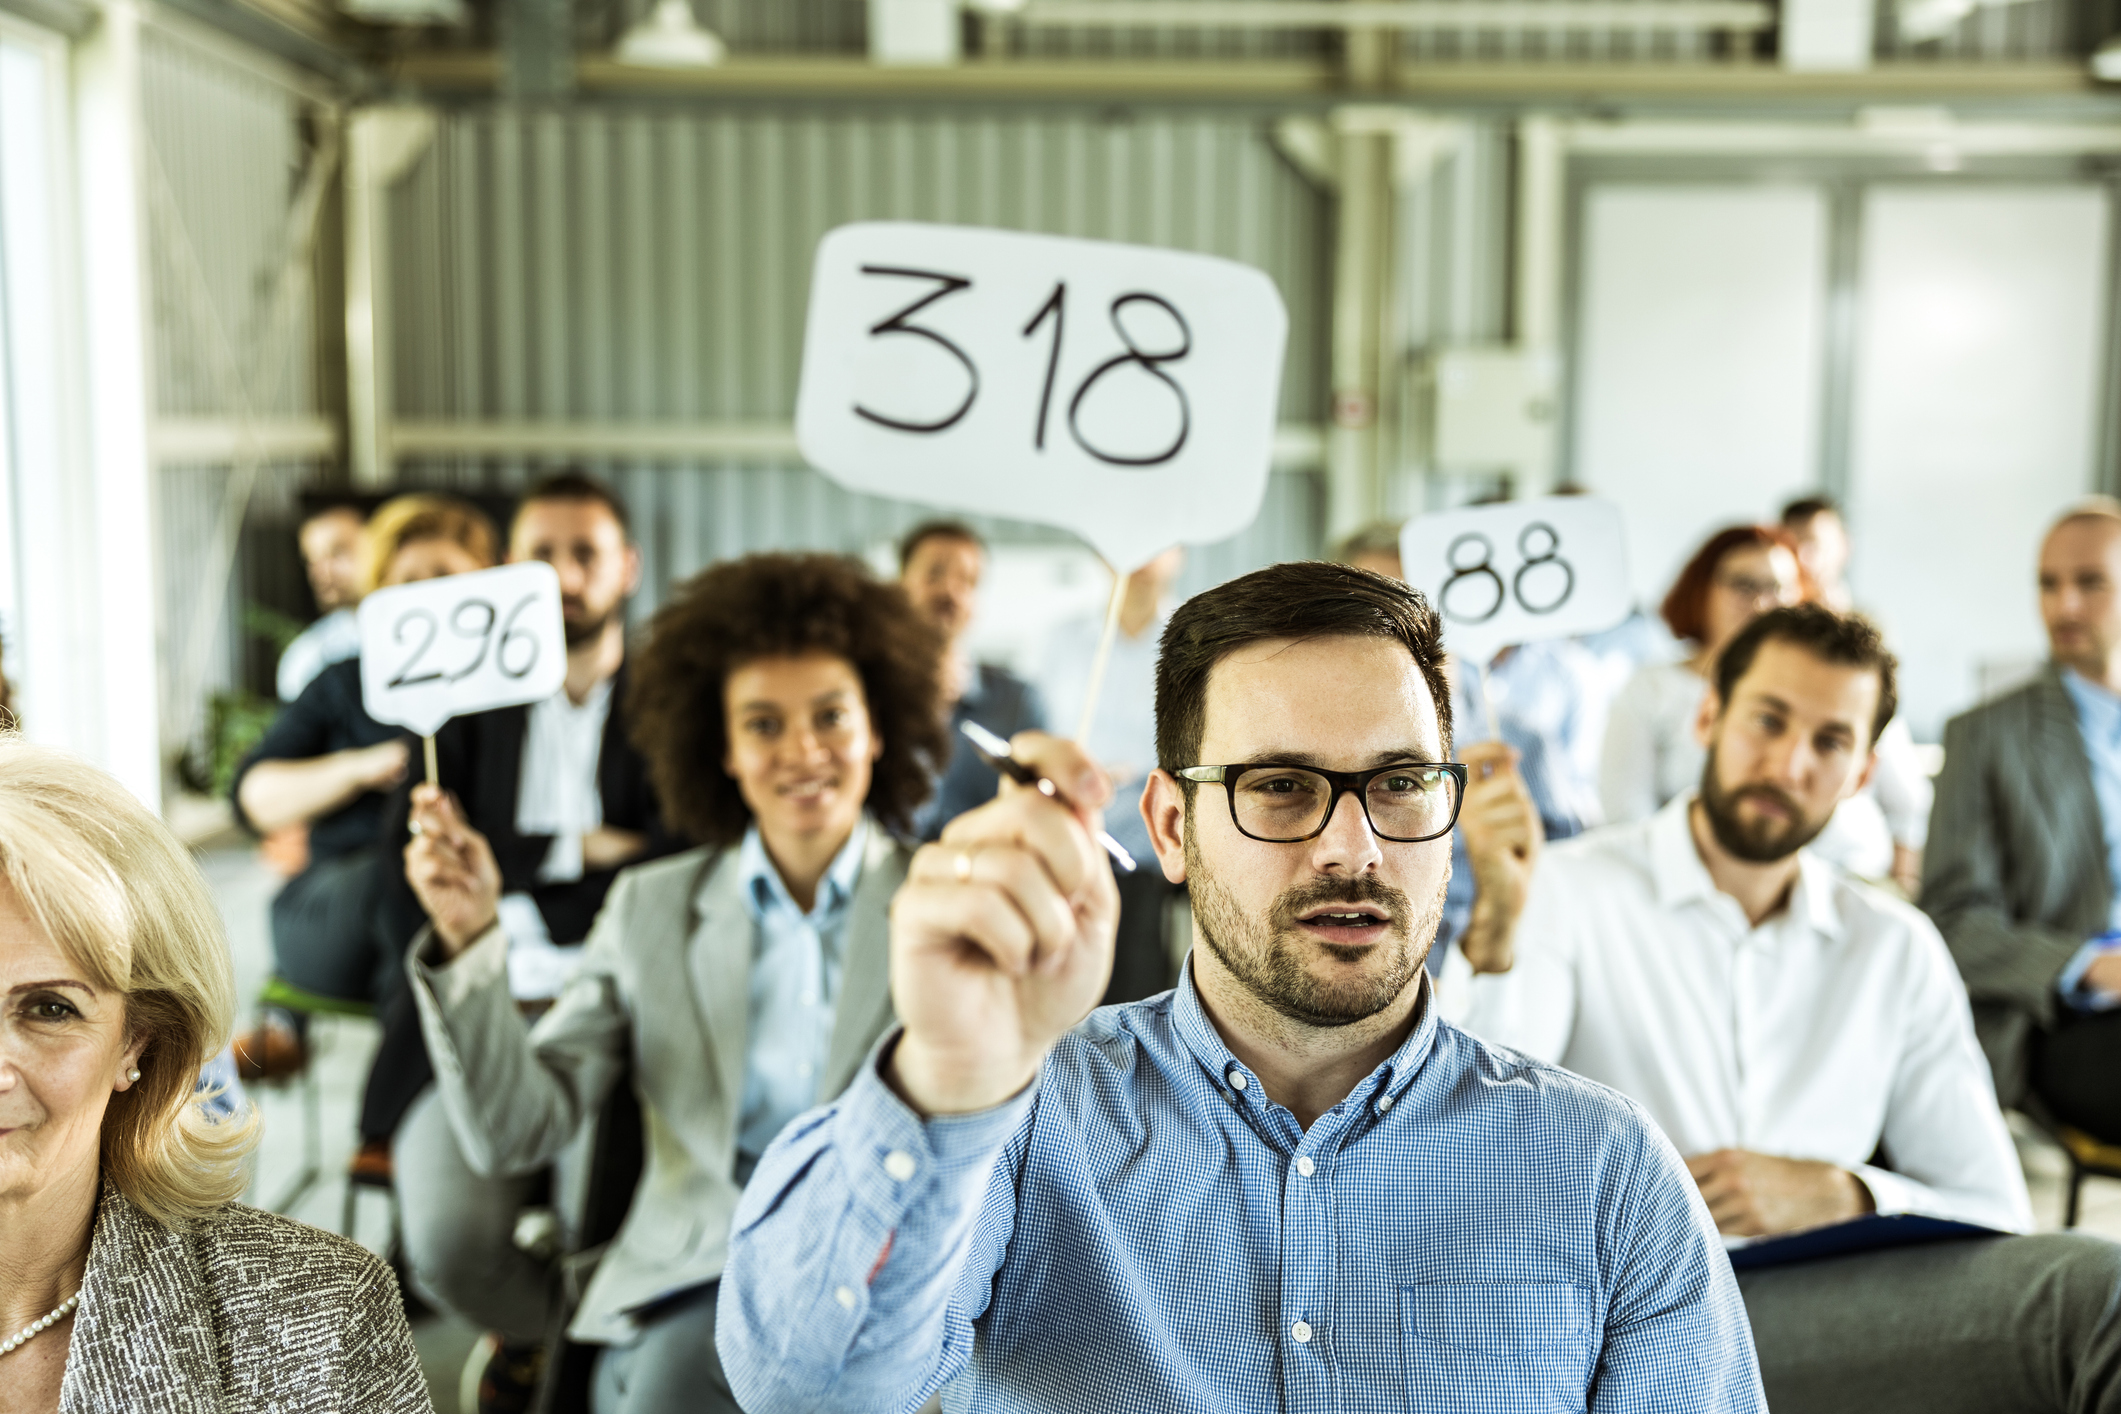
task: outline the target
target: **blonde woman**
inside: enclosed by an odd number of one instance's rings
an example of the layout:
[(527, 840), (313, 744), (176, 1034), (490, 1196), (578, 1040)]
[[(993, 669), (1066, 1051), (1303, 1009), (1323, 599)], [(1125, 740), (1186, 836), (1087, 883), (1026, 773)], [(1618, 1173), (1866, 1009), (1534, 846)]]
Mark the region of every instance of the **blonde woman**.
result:
[(110, 777), (69, 757), (0, 733), (0, 1410), (78, 1414), (189, 1414), (238, 1409), (266, 1414), (432, 1411), (393, 1278), (386, 1265), (352, 1242), (234, 1203), (256, 1126), (249, 1117), (213, 1122), (192, 1100), (198, 1068), (227, 1041), (235, 1008), (232, 969), (215, 907), (191, 859), (166, 829)]

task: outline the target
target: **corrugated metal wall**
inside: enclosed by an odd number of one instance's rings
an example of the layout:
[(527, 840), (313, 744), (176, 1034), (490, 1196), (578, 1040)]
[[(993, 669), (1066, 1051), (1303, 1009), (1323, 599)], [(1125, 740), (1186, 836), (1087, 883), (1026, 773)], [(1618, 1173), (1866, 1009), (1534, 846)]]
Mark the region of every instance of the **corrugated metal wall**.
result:
[[(1262, 119), (1204, 113), (1103, 117), (1077, 112), (698, 112), (624, 108), (536, 111), (490, 108), (446, 116), (434, 148), (395, 191), (391, 217), (396, 415), (418, 420), (792, 420), (812, 249), (825, 230), (861, 218), (930, 219), (1150, 243), (1222, 254), (1264, 268), (1279, 284), (1292, 318), (1281, 418), (1313, 425), (1323, 417), (1329, 237), (1327, 200), (1274, 154)], [(846, 493), (805, 468), (768, 462), (607, 465), (638, 501), (652, 572), (644, 613), (669, 583), (719, 556), (788, 545), (858, 550), (910, 523), (920, 509)], [(1201, 585), (1257, 564), (1317, 552), (1320, 521), (1314, 477), (1283, 473), (1253, 531), (1193, 558), (1187, 582)], [(417, 461), (402, 468), (405, 479), (429, 484), (506, 485), (527, 474), (518, 463)], [(1027, 527), (996, 526), (1002, 540), (1050, 538)]]
[[(287, 282), (290, 203), (313, 156), (305, 98), (263, 60), (249, 61), (222, 41), (195, 35), (181, 25), (153, 24), (142, 31), (142, 92), (155, 400), (159, 419), (286, 418), (318, 412), (316, 308), (307, 268)], [(295, 493), (326, 470), (314, 462), (254, 466), (246, 477), (231, 463), (159, 466), (154, 481), (160, 593), (157, 604), (165, 746), (176, 750), (197, 737), (210, 695), (258, 680), (272, 653), (242, 628), (246, 603), (285, 592), (293, 554), (288, 539)], [(251, 493), (241, 540), (274, 542), (240, 555), (224, 533), (231, 500), (248, 485)]]

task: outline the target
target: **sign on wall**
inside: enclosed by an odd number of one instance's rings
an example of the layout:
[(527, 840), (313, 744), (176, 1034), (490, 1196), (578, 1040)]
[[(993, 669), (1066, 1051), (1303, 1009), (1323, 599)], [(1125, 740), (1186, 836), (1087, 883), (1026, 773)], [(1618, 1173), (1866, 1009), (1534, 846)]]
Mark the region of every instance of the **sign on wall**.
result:
[(1630, 611), (1631, 599), (1620, 511), (1613, 503), (1586, 497), (1555, 497), (1438, 512), (1410, 519), (1401, 533), (1404, 578), (1427, 596), (1443, 621), (1445, 646), (1462, 659), (1484, 666), (1505, 646), (1598, 632), (1621, 623)]
[(816, 251), (796, 420), (799, 444), (807, 460), (849, 489), (1069, 528), (1121, 571), (1135, 568), (1174, 543), (1219, 541), (1247, 527), (1259, 511), (1271, 460), (1287, 319), (1278, 291), (1264, 272), (1225, 259), (1157, 248), (977, 228), (865, 221), (828, 232)]
[(452, 716), (539, 701), (559, 691), (565, 680), (566, 652), (557, 574), (543, 562), (528, 562), (376, 590), (362, 600), (358, 610), (364, 707), (373, 718), (429, 737)]

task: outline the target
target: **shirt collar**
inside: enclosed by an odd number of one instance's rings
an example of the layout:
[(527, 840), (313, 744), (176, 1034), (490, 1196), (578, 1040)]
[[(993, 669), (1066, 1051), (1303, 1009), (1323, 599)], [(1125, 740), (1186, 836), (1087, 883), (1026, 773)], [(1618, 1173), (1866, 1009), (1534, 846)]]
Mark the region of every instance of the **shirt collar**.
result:
[[(1701, 858), (1691, 831), (1689, 812), (1698, 793), (1688, 790), (1667, 804), (1648, 823), (1650, 864), (1658, 905), (1672, 911), (1687, 903), (1715, 898), (1721, 893)], [(1834, 901), (1834, 868), (1805, 849), (1798, 851), (1799, 872), (1785, 913), (1802, 920), (1815, 931), (1830, 937), (1841, 937), (1843, 930)]]
[(772, 910), (821, 921), (848, 904), (859, 881), (870, 830), (870, 821), (865, 811), (821, 879), (812, 910), (807, 916), (798, 908), (764, 846), (762, 836), (755, 822), (748, 827), (739, 851), (742, 893), (748, 911), (757, 919)]
[[(1214, 1084), (1226, 1091), (1233, 1089), (1232, 1073), (1243, 1075), (1245, 1084), (1233, 1088), (1264, 1098), (1258, 1076), (1231, 1053), (1199, 1001), (1190, 955), (1184, 964), (1173, 997), (1173, 1021), (1180, 1038)], [(1346, 1102), (1361, 1105), (1371, 1103), (1375, 1095), (1397, 1097), (1404, 1091), (1434, 1047), (1437, 1027), (1435, 996), (1425, 968), (1418, 981), (1425, 993), (1418, 1005), (1418, 1020), (1406, 1039), (1388, 1060), (1350, 1091)]]
[(2074, 705), (2081, 730), (2105, 743), (2110, 744), (2121, 738), (2121, 697), (2090, 681), (2071, 668), (2063, 668), (2059, 676)]

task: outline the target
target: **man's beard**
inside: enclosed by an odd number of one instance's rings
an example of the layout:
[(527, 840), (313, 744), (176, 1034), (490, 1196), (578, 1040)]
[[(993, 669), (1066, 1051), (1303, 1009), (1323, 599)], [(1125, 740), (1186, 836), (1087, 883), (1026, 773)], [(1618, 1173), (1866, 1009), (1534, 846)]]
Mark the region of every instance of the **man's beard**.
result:
[[(566, 647), (571, 650), (592, 642), (603, 634), (618, 612), (617, 605), (592, 618), (586, 616), (586, 608), (581, 600), (563, 600), (563, 636)], [(572, 619), (566, 617), (565, 610), (581, 606), (584, 610), (584, 617)]]
[[(1345, 1026), (1369, 1018), (1391, 1006), (1420, 972), (1434, 938), (1445, 894), (1442, 884), (1425, 912), (1417, 917), (1407, 894), (1367, 876), (1321, 878), (1281, 893), (1263, 920), (1247, 914), (1204, 866), (1189, 827), (1185, 847), (1193, 913), (1204, 941), (1223, 966), (1260, 1002), (1289, 1019), (1318, 1028)], [(1312, 975), (1302, 950), (1317, 947), (1337, 960), (1354, 962), (1366, 949), (1351, 949), (1299, 935), (1298, 914), (1328, 903), (1375, 903), (1389, 915), (1383, 942), (1368, 946), (1382, 950), (1387, 964), (1382, 971), (1341, 982), (1322, 981)]]
[[(1725, 791), (1718, 780), (1715, 749), (1711, 747), (1705, 761), (1698, 794), (1712, 832), (1719, 845), (1735, 858), (1752, 863), (1773, 863), (1786, 858), (1816, 838), (1831, 820), (1831, 815), (1815, 820), (1807, 816), (1795, 800), (1780, 788), (1765, 784), (1752, 784)], [(1739, 804), (1749, 796), (1772, 801), (1787, 813), (1787, 819), (1779, 821), (1765, 816), (1748, 821), (1738, 813)]]

